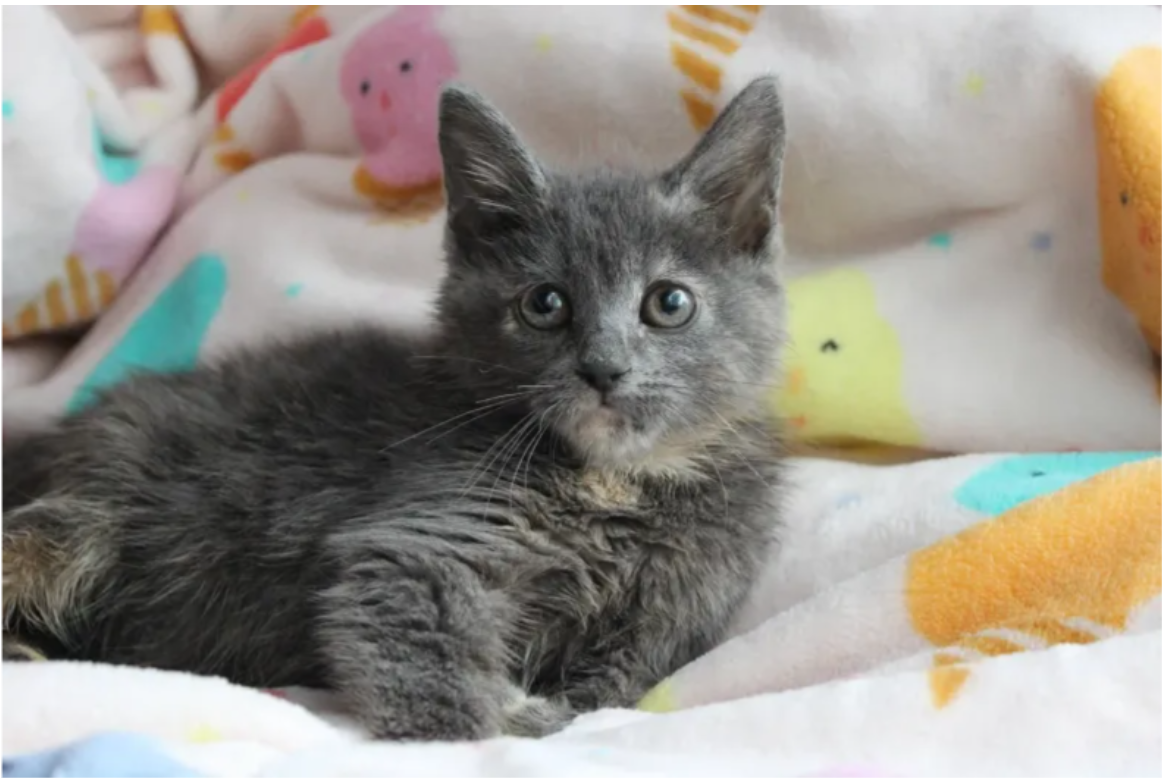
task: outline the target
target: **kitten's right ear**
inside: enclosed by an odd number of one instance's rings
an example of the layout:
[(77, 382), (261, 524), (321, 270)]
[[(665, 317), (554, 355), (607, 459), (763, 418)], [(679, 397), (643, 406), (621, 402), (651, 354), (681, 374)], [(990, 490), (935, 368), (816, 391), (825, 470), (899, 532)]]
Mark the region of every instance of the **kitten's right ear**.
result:
[(439, 142), (442, 159), (450, 230), (482, 238), (521, 223), (536, 212), (546, 186), (545, 174), (506, 119), (480, 95), (464, 86), (449, 86), (442, 93), (439, 112)]

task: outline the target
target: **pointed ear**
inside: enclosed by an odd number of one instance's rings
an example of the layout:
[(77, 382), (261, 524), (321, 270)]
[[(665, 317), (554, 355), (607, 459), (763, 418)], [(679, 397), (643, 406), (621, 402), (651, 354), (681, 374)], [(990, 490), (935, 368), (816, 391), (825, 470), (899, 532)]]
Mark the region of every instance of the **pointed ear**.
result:
[(670, 195), (696, 201), (696, 209), (709, 211), (730, 237), (737, 250), (753, 255), (764, 251), (775, 233), (782, 163), (785, 147), (785, 126), (783, 110), (775, 77), (762, 77), (751, 82), (729, 103), (690, 154), (661, 178), (664, 190)]
[(505, 118), (480, 95), (463, 86), (450, 86), (442, 92), (439, 113), (439, 144), (442, 157), (449, 229), (456, 235), (485, 237), (520, 224), (533, 217), (541, 203), (546, 184), (544, 173)]

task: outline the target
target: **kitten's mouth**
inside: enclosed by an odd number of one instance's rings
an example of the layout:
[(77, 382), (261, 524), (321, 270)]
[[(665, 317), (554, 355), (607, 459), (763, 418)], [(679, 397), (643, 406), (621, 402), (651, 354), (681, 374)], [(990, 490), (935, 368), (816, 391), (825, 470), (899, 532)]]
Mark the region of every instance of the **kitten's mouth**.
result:
[(603, 390), (588, 388), (578, 397), (576, 402), (581, 409), (588, 412), (595, 410), (605, 410), (616, 413), (627, 408), (634, 398), (626, 392), (615, 389)]
[(592, 433), (604, 432), (614, 433), (627, 423), (627, 418), (610, 400), (600, 400), (597, 405), (582, 412), (578, 418), (578, 427)]
[(634, 460), (648, 442), (640, 429), (634, 401), (629, 398), (610, 397), (602, 398), (596, 394), (577, 402), (572, 412), (564, 416), (559, 424), (563, 434), (591, 461), (615, 464)]
[(600, 443), (607, 443), (629, 430), (631, 421), (623, 404), (617, 399), (595, 393), (576, 400), (573, 410), (563, 418), (565, 423), (564, 430), (572, 439), (588, 448)]

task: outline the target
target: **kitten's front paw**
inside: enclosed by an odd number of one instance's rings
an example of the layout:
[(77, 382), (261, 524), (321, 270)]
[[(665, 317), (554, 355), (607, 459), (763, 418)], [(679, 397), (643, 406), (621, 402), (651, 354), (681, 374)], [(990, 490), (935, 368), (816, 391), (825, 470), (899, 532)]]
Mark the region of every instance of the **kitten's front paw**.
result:
[(529, 738), (540, 738), (562, 730), (575, 718), (575, 713), (565, 701), (557, 701), (539, 697), (521, 695), (505, 708), (502, 730), (504, 735)]

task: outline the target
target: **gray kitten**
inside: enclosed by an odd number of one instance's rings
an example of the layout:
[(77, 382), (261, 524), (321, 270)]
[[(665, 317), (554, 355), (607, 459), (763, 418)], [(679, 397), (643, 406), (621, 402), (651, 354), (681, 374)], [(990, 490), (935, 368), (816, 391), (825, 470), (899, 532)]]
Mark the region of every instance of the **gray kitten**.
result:
[(104, 394), (94, 406), (4, 450), (3, 604), (6, 628), (55, 655), (215, 674), (254, 686), (312, 685), (335, 688), (374, 736), (395, 739), (463, 739), (551, 732), (581, 710), (633, 705), (651, 686), (717, 643), (767, 555), (777, 524), (778, 451), (765, 407), (783, 333), (776, 213), (785, 124), (775, 83), (761, 78), (738, 95), (687, 158), (658, 177), (556, 175), (539, 166), (501, 115), (472, 93), (453, 87), (440, 100), (440, 139), (448, 201), (447, 274), (439, 295), (436, 336), (412, 341), (366, 326), (247, 351), (187, 373), (138, 377)]

